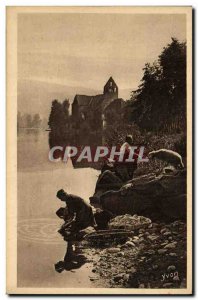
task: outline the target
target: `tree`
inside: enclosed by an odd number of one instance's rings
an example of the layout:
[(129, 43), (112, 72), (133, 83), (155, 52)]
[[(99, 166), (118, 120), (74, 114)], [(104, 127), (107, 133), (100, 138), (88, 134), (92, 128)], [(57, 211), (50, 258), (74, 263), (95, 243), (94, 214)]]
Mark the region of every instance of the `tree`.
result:
[(53, 130), (54, 130), (60, 126), (61, 126), (62, 121), (62, 117), (61, 119), (63, 113), (62, 108), (61, 102), (60, 104), (59, 101), (55, 99), (55, 100), (52, 101), (51, 111), (50, 114), (48, 124), (52, 131)]
[(38, 113), (33, 116), (32, 125), (33, 128), (40, 128), (42, 121), (39, 114)]
[(51, 130), (49, 144), (50, 142), (50, 146), (56, 145), (60, 145), (65, 146), (68, 141), (67, 140), (68, 133), (68, 129), (67, 125), (69, 121), (69, 102), (67, 99), (62, 103), (55, 99), (52, 102), (51, 110), (49, 118), (48, 124)]
[(68, 119), (69, 117), (69, 105), (70, 107), (69, 99), (65, 99), (62, 104), (64, 115), (65, 113), (65, 118)]
[(132, 93), (131, 100), (128, 102), (128, 106), (131, 110), (130, 117), (130, 121), (135, 121), (141, 128), (149, 130), (165, 131), (171, 128), (173, 130), (181, 130), (185, 128), (186, 98), (186, 42), (179, 42), (176, 38), (172, 38), (172, 42), (165, 47), (164, 47), (162, 52), (159, 56), (157, 61), (152, 64), (146, 63), (143, 69), (144, 73), (140, 84), (137, 90)]
[(32, 126), (32, 116), (30, 114), (26, 114), (25, 117), (25, 125), (27, 128), (31, 128)]
[(22, 122), (23, 123), (21, 112), (18, 112), (17, 115), (17, 128), (19, 128), (23, 127), (22, 124), (23, 126)]

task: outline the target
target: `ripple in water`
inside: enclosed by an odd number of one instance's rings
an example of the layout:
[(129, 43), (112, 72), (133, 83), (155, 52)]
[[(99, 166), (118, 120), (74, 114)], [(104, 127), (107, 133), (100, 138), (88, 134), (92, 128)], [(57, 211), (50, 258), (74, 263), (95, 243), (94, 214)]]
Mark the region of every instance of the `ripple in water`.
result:
[(18, 238), (22, 240), (40, 243), (51, 244), (61, 244), (63, 243), (61, 237), (57, 231), (60, 228), (61, 222), (57, 220), (48, 218), (40, 218), (38, 219), (25, 219), (18, 221), (17, 230), (18, 234)]

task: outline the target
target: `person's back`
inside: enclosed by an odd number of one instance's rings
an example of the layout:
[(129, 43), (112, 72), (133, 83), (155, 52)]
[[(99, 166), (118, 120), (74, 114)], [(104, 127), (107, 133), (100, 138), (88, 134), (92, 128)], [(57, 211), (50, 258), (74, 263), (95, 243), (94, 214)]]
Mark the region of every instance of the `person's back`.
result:
[(85, 200), (78, 196), (70, 194), (68, 194), (63, 190), (61, 190), (57, 192), (57, 196), (60, 200), (65, 202), (68, 208), (69, 216), (74, 217), (75, 215), (75, 220), (73, 224), (73, 229), (76, 230), (80, 230), (85, 228), (89, 226), (95, 226), (95, 222), (93, 214), (92, 208)]
[(68, 207), (70, 207), (76, 212), (77, 212), (82, 209), (85, 208), (89, 208), (91, 207), (85, 200), (78, 196), (71, 194), (67, 194), (67, 197), (65, 201)]
[[(132, 150), (133, 139), (131, 135), (127, 135), (125, 139), (125, 141), (122, 145), (120, 149), (120, 153), (123, 153), (123, 161), (121, 162), (117, 162), (115, 165), (116, 170), (116, 174), (121, 178), (123, 182), (127, 182), (127, 181), (132, 179), (134, 171), (137, 169), (137, 163), (136, 159), (133, 161), (126, 161), (129, 159), (131, 148)], [(134, 156), (136, 156), (135, 154), (134, 152)]]

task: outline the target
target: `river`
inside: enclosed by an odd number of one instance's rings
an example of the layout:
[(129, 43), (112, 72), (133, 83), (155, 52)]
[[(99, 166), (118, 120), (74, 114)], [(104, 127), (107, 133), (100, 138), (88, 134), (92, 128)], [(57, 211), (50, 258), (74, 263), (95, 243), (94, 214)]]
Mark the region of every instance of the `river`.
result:
[(98, 171), (90, 168), (74, 169), (71, 162), (67, 163), (59, 162), (53, 163), (48, 160), (48, 154), (49, 150), (48, 143), (48, 132), (40, 130), (24, 130), (18, 132), (17, 158), (18, 178), (17, 213), (17, 228), (18, 232), (17, 241), (17, 281), (18, 287), (77, 287), (81, 288), (92, 287), (92, 284), (89, 279), (89, 273), (91, 274), (90, 266), (86, 264), (79, 269), (74, 271), (65, 271), (61, 273), (57, 273), (54, 268), (54, 264), (63, 258), (65, 253), (66, 244), (57, 232), (62, 222), (55, 214), (56, 210), (63, 205), (56, 197), (56, 192), (62, 188), (69, 193), (76, 194), (89, 201), (89, 198), (94, 192)]

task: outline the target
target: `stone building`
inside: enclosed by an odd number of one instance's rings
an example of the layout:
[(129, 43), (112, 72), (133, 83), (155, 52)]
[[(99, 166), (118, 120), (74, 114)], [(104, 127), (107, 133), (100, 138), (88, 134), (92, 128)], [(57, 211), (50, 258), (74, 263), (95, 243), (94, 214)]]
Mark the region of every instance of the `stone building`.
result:
[(85, 123), (89, 126), (92, 131), (97, 131), (102, 129), (108, 122), (108, 121), (112, 122), (114, 120), (108, 120), (108, 115), (111, 119), (111, 111), (118, 115), (122, 113), (122, 108), (124, 104), (124, 100), (118, 97), (118, 87), (113, 78), (111, 76), (104, 86), (102, 94), (92, 96), (82, 95), (76, 95), (72, 104), (72, 118), (73, 122), (80, 126)]

